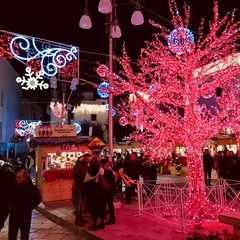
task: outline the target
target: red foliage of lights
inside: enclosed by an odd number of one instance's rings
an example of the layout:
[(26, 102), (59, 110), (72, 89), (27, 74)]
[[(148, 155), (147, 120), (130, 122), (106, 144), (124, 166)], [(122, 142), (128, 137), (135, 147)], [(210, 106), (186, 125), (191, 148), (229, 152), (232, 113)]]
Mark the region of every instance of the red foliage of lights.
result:
[[(159, 31), (150, 42), (146, 42), (146, 48), (142, 49), (138, 63), (139, 69), (137, 73), (131, 66), (131, 62), (123, 46), (123, 57), (114, 57), (123, 68), (119, 73), (109, 72), (108, 68), (101, 68), (101, 75), (106, 75), (106, 80), (110, 83), (112, 95), (133, 93), (133, 97), (122, 102), (119, 113), (127, 119), (127, 123), (137, 128), (131, 136), (146, 145), (146, 153), (153, 159), (159, 159), (171, 153), (178, 142), (185, 146), (188, 163), (188, 174), (189, 198), (187, 206), (189, 218), (197, 220), (216, 217), (216, 212), (206, 196), (202, 158), (202, 149), (210, 138), (219, 134), (224, 128), (231, 127), (239, 137), (239, 124), (240, 94), (238, 85), (240, 69), (240, 55), (237, 51), (240, 27), (240, 22), (235, 22), (234, 13), (228, 14), (221, 19), (219, 18), (217, 1), (214, 3), (214, 18), (209, 24), (209, 34), (203, 33), (204, 27), (204, 19), (201, 23), (194, 43), (190, 46), (182, 49), (182, 54), (176, 54), (170, 47), (165, 44), (171, 31), (162, 25), (150, 21)], [(188, 28), (190, 13), (189, 8), (185, 5), (185, 18), (179, 15), (175, 0), (170, 0), (169, 7), (172, 14), (172, 22), (175, 29), (181, 29)], [(222, 96), (216, 96), (215, 90), (218, 86), (222, 88)]]

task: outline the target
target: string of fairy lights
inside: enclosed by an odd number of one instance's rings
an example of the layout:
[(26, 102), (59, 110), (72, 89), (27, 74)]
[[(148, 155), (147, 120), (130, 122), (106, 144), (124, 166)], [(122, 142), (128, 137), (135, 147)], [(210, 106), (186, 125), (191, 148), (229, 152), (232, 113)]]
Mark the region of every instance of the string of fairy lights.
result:
[[(191, 10), (186, 6), (184, 17), (179, 14), (175, 1), (171, 0), (169, 6), (175, 28), (173, 33), (163, 25), (151, 22), (159, 31), (151, 41), (147, 43), (145, 48), (141, 50), (141, 55), (138, 62), (139, 68), (138, 73), (132, 69), (130, 59), (124, 47), (121, 57), (115, 58), (122, 67), (121, 72), (111, 72), (105, 65), (100, 65), (97, 71), (111, 87), (107, 88), (114, 96), (126, 93), (133, 93), (131, 97), (123, 101), (118, 108), (118, 113), (122, 116), (120, 124), (124, 125), (128, 124), (136, 129), (130, 136), (145, 145), (145, 154), (153, 161), (161, 162), (169, 155), (177, 144), (182, 144), (185, 148), (185, 153), (188, 160), (188, 200), (186, 206), (186, 218), (199, 222), (205, 219), (217, 219), (217, 207), (206, 196), (202, 156), (202, 150), (210, 138), (221, 133), (223, 129), (231, 127), (234, 131), (239, 142), (240, 139), (239, 122), (239, 112), (240, 106), (239, 91), (240, 57), (238, 51), (240, 36), (240, 21), (235, 21), (234, 14), (228, 14), (220, 19), (217, 1), (214, 3), (213, 14), (213, 19), (209, 24), (209, 34), (203, 34), (201, 23), (199, 29), (198, 39), (194, 42), (191, 34), (187, 29)], [(222, 87), (222, 94), (217, 97), (214, 90), (218, 87)], [(170, 44), (164, 44), (169, 41), (169, 35), (173, 34)]]

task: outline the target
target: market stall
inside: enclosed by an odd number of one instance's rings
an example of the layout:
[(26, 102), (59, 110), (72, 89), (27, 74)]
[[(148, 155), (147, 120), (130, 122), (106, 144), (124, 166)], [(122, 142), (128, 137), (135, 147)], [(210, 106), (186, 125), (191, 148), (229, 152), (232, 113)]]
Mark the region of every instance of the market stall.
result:
[[(92, 151), (87, 147), (92, 138), (90, 137), (80, 137), (72, 136), (74, 133), (70, 136), (66, 136), (66, 132), (61, 130), (63, 136), (54, 137), (53, 131), (51, 137), (48, 136), (44, 137), (36, 137), (36, 142), (37, 146), (36, 151), (36, 183), (40, 190), (42, 198), (42, 202), (70, 199), (72, 198), (72, 194), (71, 190), (73, 181), (73, 168), (79, 156), (83, 155), (86, 152), (92, 153)], [(70, 125), (61, 125), (65, 128)]]

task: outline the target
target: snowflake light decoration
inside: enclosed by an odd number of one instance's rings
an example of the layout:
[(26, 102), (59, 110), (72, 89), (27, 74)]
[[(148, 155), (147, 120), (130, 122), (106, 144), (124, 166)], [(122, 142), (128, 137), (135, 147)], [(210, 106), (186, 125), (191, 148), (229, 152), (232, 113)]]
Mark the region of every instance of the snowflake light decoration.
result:
[[(44, 81), (42, 81), (40, 82), (39, 80), (43, 79), (44, 72), (42, 70), (36, 73), (29, 67), (28, 67), (24, 70), (26, 71), (25, 76), (16, 78), (16, 82), (21, 84), (22, 88), (22, 89), (27, 90), (36, 90), (38, 86), (40, 89), (40, 90), (49, 88), (49, 84), (48, 83), (44, 83)], [(27, 86), (22, 86), (25, 85)], [(26, 75), (26, 79), (25, 77)], [(34, 75), (35, 74), (35, 77)]]

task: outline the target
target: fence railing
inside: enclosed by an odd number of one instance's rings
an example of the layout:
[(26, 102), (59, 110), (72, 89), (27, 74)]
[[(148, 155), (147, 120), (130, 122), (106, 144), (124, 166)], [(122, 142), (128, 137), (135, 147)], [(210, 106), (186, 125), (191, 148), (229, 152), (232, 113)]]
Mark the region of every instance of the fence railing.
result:
[[(138, 204), (139, 214), (149, 214), (156, 217), (171, 221), (171, 222), (176, 224), (180, 227), (180, 231), (185, 232), (185, 226), (192, 225), (200, 223), (198, 222), (210, 221), (218, 219), (218, 214), (223, 212), (230, 211), (240, 211), (240, 181), (225, 180), (223, 179), (212, 180), (213, 186), (206, 186), (206, 198), (208, 199), (210, 208), (209, 209), (209, 219), (207, 213), (205, 218), (198, 219), (189, 217), (189, 209), (187, 209), (188, 193), (188, 183), (184, 183), (180, 184), (174, 182), (169, 179), (153, 184), (147, 181), (144, 182), (140, 181), (137, 183), (138, 191)], [(200, 207), (197, 211), (201, 211)]]

